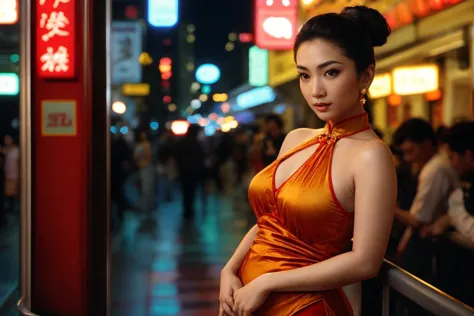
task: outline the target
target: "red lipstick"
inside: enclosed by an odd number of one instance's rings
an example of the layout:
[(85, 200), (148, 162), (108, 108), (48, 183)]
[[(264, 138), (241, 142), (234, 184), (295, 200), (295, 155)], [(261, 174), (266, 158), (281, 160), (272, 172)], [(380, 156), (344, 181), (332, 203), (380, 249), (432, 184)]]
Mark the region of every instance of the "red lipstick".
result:
[(330, 103), (325, 103), (319, 102), (321, 103), (316, 103), (312, 105), (316, 108), (316, 110), (319, 112), (323, 112), (327, 111), (329, 107), (332, 104)]

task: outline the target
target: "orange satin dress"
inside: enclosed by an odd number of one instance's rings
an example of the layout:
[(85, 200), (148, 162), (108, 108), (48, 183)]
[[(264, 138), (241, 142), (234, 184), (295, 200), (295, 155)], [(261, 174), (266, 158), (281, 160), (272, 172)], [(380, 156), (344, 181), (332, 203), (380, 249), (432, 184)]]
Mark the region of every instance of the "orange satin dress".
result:
[[(343, 120), (333, 125), (326, 124), (324, 132), (304, 142), (268, 166), (255, 176), (249, 186), (249, 201), (257, 219), (258, 231), (253, 242), (240, 267), (238, 274), (244, 286), (262, 274), (299, 268), (317, 263), (342, 253), (349, 244), (353, 234), (354, 217), (352, 212), (346, 212), (336, 198), (332, 184), (331, 175), (332, 156), (336, 142), (341, 138), (350, 136), (370, 128), (366, 113)], [(256, 312), (257, 316), (275, 316), (308, 315), (307, 311), (312, 311), (311, 316), (353, 316), (353, 311), (342, 289), (334, 289), (320, 292), (273, 292)], [(277, 189), (275, 185), (275, 173), (280, 164), (297, 152), (314, 145), (315, 150), (307, 160), (287, 179)]]

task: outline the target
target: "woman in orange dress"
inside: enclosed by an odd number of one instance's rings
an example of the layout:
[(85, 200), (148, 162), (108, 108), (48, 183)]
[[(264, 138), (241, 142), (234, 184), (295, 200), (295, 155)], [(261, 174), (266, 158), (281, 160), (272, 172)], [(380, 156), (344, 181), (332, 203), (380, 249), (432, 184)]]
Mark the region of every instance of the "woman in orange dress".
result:
[[(383, 260), (391, 228), (396, 200), (396, 178), (390, 150), (372, 131), (363, 108), (366, 93), (374, 77), (375, 64), (373, 47), (383, 45), (391, 31), (381, 13), (366, 7), (347, 7), (339, 14), (332, 13), (313, 17), (303, 26), (296, 39), (294, 50), (302, 94), (311, 108), (327, 125), (321, 129), (297, 129), (287, 135), (276, 161), (255, 176), (249, 187), (249, 200), (258, 223), (248, 232), (221, 273), (220, 314), (231, 316), (253, 315), (274, 316), (305, 315), (350, 316), (354, 313), (341, 287), (376, 276)], [(353, 238), (352, 251), (343, 251)]]

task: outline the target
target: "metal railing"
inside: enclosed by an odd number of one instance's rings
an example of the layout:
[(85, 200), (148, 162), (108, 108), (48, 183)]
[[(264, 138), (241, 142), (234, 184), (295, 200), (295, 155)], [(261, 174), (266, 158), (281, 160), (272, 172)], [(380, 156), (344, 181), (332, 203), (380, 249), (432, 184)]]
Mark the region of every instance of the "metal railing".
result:
[(427, 311), (440, 316), (474, 316), (474, 309), (433, 286), (408, 272), (389, 261), (385, 260), (378, 279), (382, 282), (382, 307), (381, 316), (389, 316), (390, 304), (390, 289), (394, 290), (420, 306)]
[(17, 305), (17, 309), (20, 315), (23, 316), (40, 316), (32, 312), (25, 306), (25, 302), (24, 298), (22, 298), (18, 301)]

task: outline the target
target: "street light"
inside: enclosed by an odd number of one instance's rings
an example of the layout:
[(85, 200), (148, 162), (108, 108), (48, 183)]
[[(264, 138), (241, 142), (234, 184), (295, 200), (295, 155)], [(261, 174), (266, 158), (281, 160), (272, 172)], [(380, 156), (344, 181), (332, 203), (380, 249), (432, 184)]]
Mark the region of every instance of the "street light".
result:
[(112, 109), (115, 113), (120, 114), (120, 115), (125, 113), (126, 111), (126, 107), (125, 103), (124, 103), (120, 101), (115, 101), (112, 105)]

